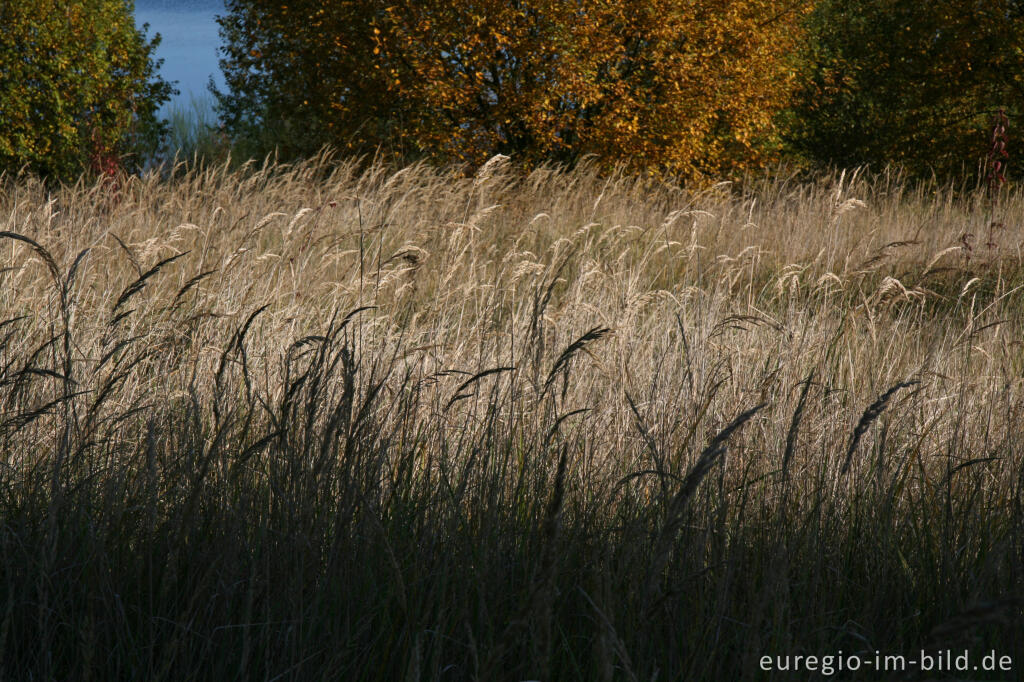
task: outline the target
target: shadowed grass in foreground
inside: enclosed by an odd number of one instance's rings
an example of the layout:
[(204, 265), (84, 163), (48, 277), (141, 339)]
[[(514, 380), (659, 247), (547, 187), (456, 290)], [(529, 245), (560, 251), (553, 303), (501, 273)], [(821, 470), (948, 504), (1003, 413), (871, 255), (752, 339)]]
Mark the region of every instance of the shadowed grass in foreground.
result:
[[(467, 180), (425, 167), (357, 170), (319, 160), (294, 168), (192, 171), (173, 181), (127, 179), (114, 197), (102, 187), (73, 186), (50, 194), (29, 179), (8, 180), (0, 195), (0, 446), (0, 670), (6, 679), (676, 680), (769, 679), (758, 663), (764, 655), (970, 650), (977, 659), (992, 649), (1023, 664), (1022, 288), (1018, 193), (995, 207), (1007, 226), (983, 242), (990, 211), (980, 198), (932, 187), (905, 188), (897, 178), (836, 177), (799, 185), (780, 178), (738, 193), (722, 186), (698, 193), (589, 172), (516, 174), (494, 165)], [(862, 673), (858, 679), (914, 677)]]

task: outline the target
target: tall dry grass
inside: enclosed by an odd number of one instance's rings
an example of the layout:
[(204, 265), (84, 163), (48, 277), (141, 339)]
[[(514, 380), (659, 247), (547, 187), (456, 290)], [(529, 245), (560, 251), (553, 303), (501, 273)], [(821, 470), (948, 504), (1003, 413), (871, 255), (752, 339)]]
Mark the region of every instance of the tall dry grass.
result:
[(957, 646), (1021, 656), (1024, 519), (1022, 504), (1024, 275), (1020, 249), (1024, 195), (1012, 192), (999, 205), (1005, 227), (995, 233), (984, 194), (849, 172), (804, 183), (785, 176), (694, 191), (589, 170), (517, 173), (497, 159), (470, 178), (424, 166), (362, 169), (324, 157), (293, 167), (216, 167), (100, 185), (48, 189), (29, 178), (5, 178), (0, 195), (0, 491), (0, 675), (6, 679), (497, 679), (664, 680), (769, 679), (757, 663), (762, 655), (897, 652)]

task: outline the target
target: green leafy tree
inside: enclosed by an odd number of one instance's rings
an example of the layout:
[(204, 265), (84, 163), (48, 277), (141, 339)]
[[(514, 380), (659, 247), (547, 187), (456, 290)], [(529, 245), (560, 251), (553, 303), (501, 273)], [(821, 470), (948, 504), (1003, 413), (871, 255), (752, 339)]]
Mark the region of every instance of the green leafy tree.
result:
[(227, 126), (237, 134), (269, 140), (287, 153), (308, 153), (325, 143), (352, 150), (422, 154), (446, 161), (480, 161), (495, 153), (511, 153), (523, 161), (574, 160), (590, 153), (610, 164), (622, 161), (683, 176), (718, 175), (770, 160), (779, 145), (773, 115), (788, 103), (794, 80), (790, 56), (798, 45), (800, 20), (811, 0), (710, 0), (698, 3), (667, 0), (412, 0), (322, 3), (305, 0), (284, 4), (262, 0), (228, 0), (228, 13), (221, 21), (227, 93), (218, 93)]
[(789, 142), (798, 153), (814, 161), (844, 166), (897, 162), (915, 174), (937, 173), (948, 175), (974, 170), (979, 159), (985, 155), (993, 112), (1004, 107), (1016, 122), (1024, 109), (1024, 10), (1019, 0), (933, 0), (909, 3), (902, 0), (821, 0), (807, 22), (810, 39), (803, 56), (804, 82), (789, 113)]
[(135, 26), (131, 0), (5, 0), (0, 5), (0, 170), (12, 172), (25, 168), (48, 177), (69, 180), (84, 171), (111, 172), (118, 166), (139, 158), (137, 154), (156, 148), (162, 129), (156, 113), (174, 89), (156, 75), (159, 63), (152, 58), (159, 36), (149, 40)]
[(237, 143), (254, 154), (276, 149), (285, 159), (311, 154), (327, 143), (353, 153), (372, 152), (390, 138), (390, 131), (402, 115), (398, 104), (389, 98), (386, 76), (378, 67), (374, 28), (384, 12), (384, 4), (373, 0), (295, 0), (284, 4), (276, 0), (226, 0), (225, 14), (218, 17), (222, 41), (220, 65), (228, 88), (222, 92), (212, 88), (218, 99), (221, 119)]

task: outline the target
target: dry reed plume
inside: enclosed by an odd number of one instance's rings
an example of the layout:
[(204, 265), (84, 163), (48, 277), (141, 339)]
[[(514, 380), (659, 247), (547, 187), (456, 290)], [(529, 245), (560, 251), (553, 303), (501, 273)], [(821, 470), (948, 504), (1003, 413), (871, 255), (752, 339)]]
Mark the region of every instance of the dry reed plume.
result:
[[(85, 184), (49, 191), (32, 179), (4, 179), (0, 194), (0, 438), (5, 460), (0, 475), (0, 676), (12, 679), (764, 679), (759, 656), (801, 652), (908, 651), (963, 642), (1020, 656), (1022, 637), (1024, 325), (1021, 225), (1007, 221), (997, 240), (970, 251), (960, 236), (985, 230), (984, 192), (904, 183), (898, 175), (841, 174), (803, 183), (784, 176), (694, 191), (590, 170), (515, 172), (500, 158), (470, 179), (424, 166), (360, 169), (324, 157), (293, 167), (216, 168), (122, 181), (116, 198)], [(1012, 191), (1000, 201), (1005, 216), (1024, 215), (1024, 195)]]

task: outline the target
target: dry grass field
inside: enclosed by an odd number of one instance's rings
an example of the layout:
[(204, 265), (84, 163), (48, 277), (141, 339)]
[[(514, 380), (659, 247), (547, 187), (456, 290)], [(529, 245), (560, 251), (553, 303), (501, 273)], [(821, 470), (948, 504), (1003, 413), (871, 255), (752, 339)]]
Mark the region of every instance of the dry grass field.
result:
[[(218, 168), (51, 190), (26, 177), (0, 184), (0, 680), (714, 680), (819, 679), (813, 671), (783, 675), (762, 670), (761, 656), (898, 653), (952, 649), (1014, 656), (1014, 672), (930, 673), (929, 679), (1017, 679), (1024, 667), (1024, 314), (1023, 193), (1013, 190), (994, 203), (977, 192), (846, 172), (805, 183), (784, 176), (694, 191), (589, 169), (519, 173), (497, 158), (470, 177), (425, 166), (366, 169), (321, 158), (293, 167)], [(861, 670), (836, 679), (916, 679)]]

